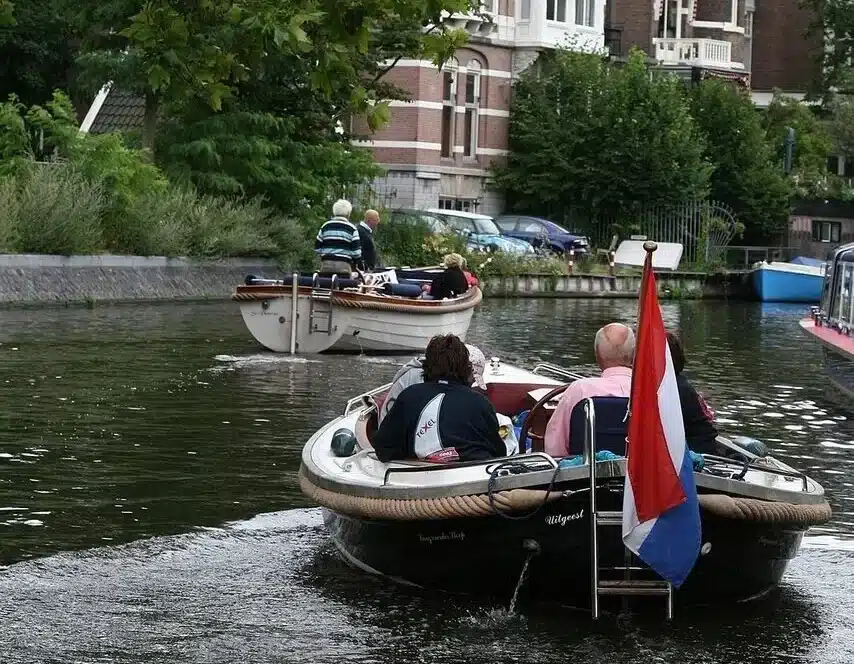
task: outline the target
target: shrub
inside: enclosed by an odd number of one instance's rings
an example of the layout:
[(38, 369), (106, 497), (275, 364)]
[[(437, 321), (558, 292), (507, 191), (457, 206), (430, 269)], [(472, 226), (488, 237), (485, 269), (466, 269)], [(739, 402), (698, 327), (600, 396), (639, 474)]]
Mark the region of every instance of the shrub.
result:
[(32, 167), (6, 184), (3, 194), (8, 197), (14, 194), (16, 201), (3, 211), (6, 219), (2, 225), (12, 237), (10, 244), (18, 252), (68, 255), (98, 252), (102, 246), (101, 219), (105, 204), (105, 197), (100, 186), (90, 182), (74, 169), (59, 165), (42, 165)]
[(386, 265), (428, 266), (440, 263), (444, 255), (454, 252), (463, 254), (465, 250), (465, 241), (454, 233), (432, 233), (426, 221), (414, 216), (403, 218), (397, 218), (393, 220), (383, 220), (377, 227), (375, 234), (376, 242)]

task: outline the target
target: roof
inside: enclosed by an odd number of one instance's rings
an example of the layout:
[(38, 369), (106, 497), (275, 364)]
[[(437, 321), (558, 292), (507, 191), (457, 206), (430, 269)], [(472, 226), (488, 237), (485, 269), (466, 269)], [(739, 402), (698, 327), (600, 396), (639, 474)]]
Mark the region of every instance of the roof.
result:
[(493, 219), (490, 216), (478, 213), (474, 213), (448, 209), (428, 208), (425, 212), (432, 214), (442, 216), (460, 217), (470, 219)]
[(144, 98), (135, 93), (120, 89), (109, 84), (104, 86), (94, 100), (80, 128), (84, 132), (99, 134), (111, 132), (118, 132), (141, 131), (144, 122), (145, 102)]

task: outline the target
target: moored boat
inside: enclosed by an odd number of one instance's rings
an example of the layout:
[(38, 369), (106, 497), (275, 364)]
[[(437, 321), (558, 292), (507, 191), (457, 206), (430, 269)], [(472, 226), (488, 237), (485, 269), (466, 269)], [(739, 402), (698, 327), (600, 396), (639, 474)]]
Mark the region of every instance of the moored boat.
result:
[(829, 261), (823, 283), (820, 305), (812, 308), (810, 317), (800, 320), (801, 327), (819, 341), (822, 345), (825, 369), (831, 384), (849, 397), (854, 397), (854, 243), (838, 247), (833, 253)]
[(480, 289), (474, 285), (464, 294), (454, 299), (436, 300), (421, 299), (422, 285), (430, 282), (440, 268), (424, 268), (410, 270), (398, 269), (376, 274), (361, 275), (356, 279), (293, 274), (289, 280), (270, 280), (248, 275), (245, 285), (238, 286), (231, 298), (239, 302), (244, 322), (255, 339), (269, 350), (282, 353), (358, 352), (391, 353), (422, 352), (433, 335), (452, 333), (465, 340), (474, 310), (483, 298)]
[[(578, 374), (548, 364), (530, 371), (492, 359), (484, 374), (488, 397), (503, 421), (530, 410), (517, 439), (533, 441), (533, 452), (482, 462), (434, 464), (414, 460), (382, 464), (372, 452), (371, 437), (376, 428), (376, 413), (389, 386), (384, 386), (350, 400), (342, 416), (326, 424), (305, 444), (299, 476), (302, 492), (324, 508), (324, 523), (341, 555), (353, 566), (406, 584), (453, 591), (510, 595), (525, 565), (527, 595), (580, 607), (591, 607), (593, 546), (601, 565), (632, 567), (639, 576), (637, 561), (624, 566), (625, 552), (619, 528), (603, 529), (592, 515), (621, 512), (625, 471), (626, 399), (611, 398), (587, 402), (586, 418), (572, 418), (572, 441), (584, 442), (577, 455), (560, 460), (538, 451), (555, 400)], [(734, 458), (706, 456), (695, 473), (702, 518), (702, 552), (686, 583), (673, 593), (678, 602), (707, 603), (747, 600), (764, 594), (777, 586), (809, 527), (829, 520), (830, 508), (818, 483), (769, 455), (761, 459), (733, 444)], [(332, 441), (341, 430), (354, 432), (356, 447), (344, 451)]]
[(820, 301), (825, 272), (825, 261), (798, 257), (791, 262), (780, 262), (760, 263), (750, 274), (754, 289), (760, 300), (766, 302), (815, 303)]

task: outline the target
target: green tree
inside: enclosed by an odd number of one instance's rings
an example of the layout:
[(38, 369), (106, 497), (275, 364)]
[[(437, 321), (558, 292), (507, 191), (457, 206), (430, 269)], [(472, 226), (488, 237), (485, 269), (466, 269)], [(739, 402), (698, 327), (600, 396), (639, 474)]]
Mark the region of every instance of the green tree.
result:
[(775, 161), (782, 170), (785, 151), (785, 138), (788, 127), (795, 129), (795, 141), (793, 159), (792, 180), (795, 185), (795, 195), (804, 198), (822, 197), (831, 193), (833, 184), (827, 173), (826, 165), (828, 155), (833, 151), (833, 142), (826, 125), (816, 114), (815, 110), (808, 105), (775, 91), (772, 101), (765, 113), (764, 125), (774, 152)]
[(707, 80), (691, 89), (691, 111), (706, 140), (706, 158), (715, 165), (710, 184), (710, 198), (728, 204), (745, 226), (746, 241), (760, 243), (771, 241), (785, 228), (791, 208), (791, 185), (787, 179), (763, 128), (761, 117), (748, 95), (725, 81)]
[(642, 52), (634, 51), (625, 67), (615, 69), (596, 55), (561, 50), (522, 75), (514, 90), (514, 99), (511, 109), (510, 152), (507, 164), (494, 171), (494, 185), (505, 192), (514, 210), (562, 216), (575, 209), (591, 216), (629, 217), (648, 205), (675, 203), (706, 196), (711, 168), (704, 158), (705, 143), (691, 116), (682, 85), (675, 77), (649, 72)]
[(110, 80), (145, 97), (146, 107), (143, 146), (153, 148), (159, 114), (180, 114), (202, 102), (215, 111), (237, 94), (241, 85), (264, 77), (270, 60), (282, 56), (310, 56), (313, 67), (311, 85), (328, 92), (343, 80), (351, 84), (351, 96), (363, 113), (375, 108), (361, 81), (362, 55), (368, 52), (379, 21), (404, 21), (420, 28), (432, 22), (436, 28), (419, 38), (418, 51), (441, 62), (465, 38), (462, 32), (446, 28), (440, 19), (443, 12), (466, 11), (474, 7), (474, 0), (184, 0), (81, 0), (76, 23), (84, 33), (85, 64), (91, 82)]
[[(55, 89), (69, 90), (73, 82), (74, 49), (69, 21), (55, 0), (39, 0), (19, 3), (15, 9), (14, 20), (4, 23), (0, 19), (0, 99), (6, 99), (13, 92), (25, 105), (47, 103)], [(0, 4), (0, 18), (4, 14)]]

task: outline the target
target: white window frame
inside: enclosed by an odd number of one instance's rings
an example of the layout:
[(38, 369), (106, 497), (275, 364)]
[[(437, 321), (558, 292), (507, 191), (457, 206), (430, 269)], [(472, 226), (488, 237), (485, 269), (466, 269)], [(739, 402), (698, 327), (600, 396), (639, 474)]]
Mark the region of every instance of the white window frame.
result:
[[(453, 159), (456, 145), (456, 109), (458, 78), (459, 69), (458, 62), (453, 58), (445, 64), (441, 74), (442, 94), (442, 115), (440, 127), (440, 158), (447, 159)], [(449, 119), (448, 133), (449, 141), (447, 155), (444, 150), (445, 130), (445, 121), (446, 113)], [(449, 73), (451, 78), (450, 87), (450, 93), (445, 100), (445, 76)]]
[(574, 15), (574, 24), (578, 26), (587, 27), (595, 27), (596, 0), (575, 0)]
[[(479, 116), (482, 79), (482, 64), (476, 59), (471, 59), (466, 66), (466, 76), (464, 98), (464, 117), (463, 121), (464, 131), (463, 141), (467, 140), (465, 134), (466, 123), (465, 116), (471, 114), (471, 128), (469, 140), (463, 145), (463, 155), (465, 159), (476, 159), (479, 139)], [(468, 93), (469, 76), (473, 77), (473, 99), (469, 102)]]
[[(545, 0), (546, 6), (546, 20), (552, 22), (564, 24), (570, 23), (572, 19), (568, 15), (570, 0)], [(549, 13), (550, 8), (553, 10), (550, 18)], [(559, 18), (561, 14), (563, 14), (563, 19)]]

